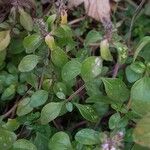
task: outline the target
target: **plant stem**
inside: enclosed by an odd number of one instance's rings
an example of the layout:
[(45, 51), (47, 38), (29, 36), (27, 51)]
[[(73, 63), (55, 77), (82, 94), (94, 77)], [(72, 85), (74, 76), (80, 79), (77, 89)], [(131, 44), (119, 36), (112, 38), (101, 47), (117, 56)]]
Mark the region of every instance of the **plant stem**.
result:
[(69, 97), (67, 100), (68, 101), (70, 101), (78, 94), (85, 88), (85, 84), (83, 85), (76, 91), (71, 95)]
[(113, 73), (112, 77), (115, 78), (117, 77), (120, 65), (117, 63), (116, 63), (114, 67)]

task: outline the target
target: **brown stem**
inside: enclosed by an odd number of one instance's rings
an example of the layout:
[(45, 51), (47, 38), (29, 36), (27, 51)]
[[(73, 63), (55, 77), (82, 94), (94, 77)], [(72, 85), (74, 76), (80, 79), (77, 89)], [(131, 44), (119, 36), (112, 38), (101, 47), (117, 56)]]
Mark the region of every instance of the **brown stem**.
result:
[(113, 78), (116, 78), (117, 77), (120, 65), (117, 63), (116, 63), (114, 67), (113, 73), (112, 77), (113, 75)]
[(2, 116), (3, 119), (7, 118), (10, 114), (16, 110), (18, 103), (16, 103), (8, 112), (3, 115)]
[(74, 130), (75, 130), (75, 129), (87, 124), (87, 121), (82, 121), (78, 123), (74, 125), (74, 126), (69, 128), (68, 131), (70, 131), (70, 132)]
[(85, 19), (87, 17), (84, 16), (82, 17), (81, 17), (69, 22), (69, 23), (67, 24), (72, 25), (81, 21)]
[(70, 101), (78, 94), (85, 88), (85, 84), (83, 85), (76, 91), (74, 93), (68, 97), (67, 101)]

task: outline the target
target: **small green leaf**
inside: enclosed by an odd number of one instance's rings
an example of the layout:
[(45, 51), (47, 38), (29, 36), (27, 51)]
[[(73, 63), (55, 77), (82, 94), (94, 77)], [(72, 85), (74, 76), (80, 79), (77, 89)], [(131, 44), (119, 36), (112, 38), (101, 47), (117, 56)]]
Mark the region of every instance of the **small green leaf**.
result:
[(0, 51), (4, 50), (5, 49), (6, 49), (10, 42), (10, 31), (8, 30), (6, 31), (1, 31), (0, 34)]
[(2, 126), (4, 128), (10, 131), (14, 131), (18, 129), (20, 125), (18, 121), (15, 119), (8, 119), (7, 123)]
[(48, 150), (48, 141), (49, 141), (48, 137), (45, 136), (45, 134), (42, 134), (38, 132), (37, 131), (36, 136), (34, 142), (34, 143), (38, 150)]
[(16, 86), (12, 84), (13, 85), (11, 85), (7, 88), (6, 88), (2, 94), (1, 99), (1, 100), (6, 101), (4, 100), (9, 100), (13, 98), (16, 92)]
[(92, 57), (88, 57), (83, 63), (81, 69), (81, 74), (84, 81), (88, 81), (92, 80), (99, 75), (100, 75), (100, 74), (102, 70), (102, 59), (100, 57), (90, 56)]
[(34, 107), (38, 107), (42, 105), (47, 101), (48, 97), (48, 92), (43, 90), (39, 90), (34, 93), (33, 94), (31, 97), (30, 106), (34, 108)]
[(142, 78), (142, 74), (139, 74), (133, 71), (129, 65), (126, 69), (126, 74), (127, 80), (131, 83), (135, 82), (136, 81), (141, 78)]
[(127, 100), (128, 100), (129, 96), (129, 91), (126, 86), (124, 82), (122, 80), (115, 78), (116, 79), (108, 78), (102, 78), (103, 84), (104, 82), (105, 90), (106, 92), (108, 97), (113, 100), (117, 102), (123, 102)]
[(147, 114), (150, 110), (150, 91), (149, 93), (150, 89), (150, 79), (149, 77), (145, 77), (139, 80), (132, 86), (131, 93), (131, 103), (132, 101), (131, 106), (132, 110), (133, 110), (137, 113), (142, 116), (143, 115)]
[(97, 122), (99, 117), (98, 116), (94, 109), (89, 105), (83, 105), (75, 103), (74, 104), (78, 109), (83, 117), (87, 120), (93, 122)]
[(43, 89), (48, 92), (50, 92), (51, 88), (52, 88), (53, 80), (51, 79), (45, 79), (42, 84), (42, 89)]
[(50, 122), (56, 118), (57, 117), (58, 117), (61, 111), (62, 107), (64, 104), (64, 102), (59, 102), (61, 103), (57, 102), (52, 102), (44, 106), (41, 112), (41, 116), (40, 119), (42, 124), (46, 124)]
[(70, 140), (69, 136), (64, 132), (56, 132), (58, 133), (54, 134), (52, 138), (50, 139), (49, 144), (49, 150), (73, 150)]
[(25, 29), (28, 31), (32, 31), (33, 29), (33, 21), (31, 17), (28, 13), (23, 10), (25, 9), (19, 8), (20, 18), (20, 22), (21, 24), (24, 28)]
[(51, 59), (55, 66), (60, 67), (58, 68), (62, 68), (68, 61), (68, 57), (66, 53), (59, 47), (56, 46), (54, 49), (54, 50), (51, 51)]
[(150, 41), (150, 36), (145, 36), (140, 42), (136, 49), (135, 53), (134, 54), (134, 61), (135, 61), (137, 57), (140, 52)]
[(112, 115), (109, 120), (109, 127), (110, 129), (114, 129), (119, 126), (118, 125), (118, 124), (121, 118), (120, 114), (118, 113), (116, 113)]
[(130, 65), (130, 68), (135, 72), (139, 74), (143, 74), (145, 72), (146, 68), (145, 64), (143, 62), (137, 61), (133, 63)]
[(145, 147), (150, 148), (150, 113), (148, 114), (141, 119), (137, 124), (133, 132), (133, 138), (136, 143), (140, 145)]
[(83, 129), (77, 132), (75, 136), (75, 140), (84, 145), (95, 145), (100, 143), (100, 133), (99, 132), (92, 129), (84, 128), (86, 129)]
[(102, 38), (101, 34), (97, 31), (93, 30), (92, 30), (89, 32), (88, 33), (84, 42), (84, 45), (87, 46), (91, 44), (92, 43), (94, 43), (101, 40)]
[(12, 150), (37, 150), (36, 146), (31, 142), (25, 139), (20, 139), (16, 141), (13, 145), (13, 146)]
[(62, 82), (57, 82), (59, 83), (55, 83), (53, 87), (53, 90), (57, 97), (61, 99), (65, 99), (67, 93), (67, 89), (66, 85)]
[(12, 147), (13, 143), (16, 141), (17, 137), (15, 134), (16, 133), (11, 132), (7, 130), (5, 130), (5, 129), (0, 127), (0, 150), (7, 150)]
[(19, 71), (22, 72), (28, 72), (34, 69), (38, 63), (39, 59), (40, 58), (36, 55), (28, 55), (24, 57), (21, 61), (18, 67)]
[(118, 52), (118, 63), (120, 64), (124, 64), (126, 62), (128, 55), (128, 47), (124, 44), (120, 42), (118, 42), (114, 43), (114, 44)]
[(67, 102), (66, 105), (66, 109), (70, 112), (74, 111), (73, 110), (73, 104), (71, 102)]
[(33, 109), (30, 105), (30, 103), (31, 99), (29, 98), (24, 98), (23, 101), (22, 99), (18, 105), (17, 110), (17, 115), (19, 116), (23, 116), (31, 112)]
[(26, 53), (32, 53), (41, 45), (42, 41), (42, 39), (40, 35), (38, 34), (34, 34), (30, 35), (24, 38), (23, 44), (26, 50)]
[(54, 15), (49, 16), (47, 20), (46, 21), (46, 22), (51, 29), (52, 27), (52, 26), (56, 19), (57, 15), (56, 14), (52, 14)]
[(65, 65), (62, 69), (62, 79), (65, 81), (69, 81), (73, 79), (78, 75), (80, 74), (81, 70), (81, 63), (75, 60), (72, 60), (67, 63)]
[(106, 60), (107, 61), (112, 61), (113, 59), (113, 58), (110, 52), (109, 48), (109, 44), (107, 39), (103, 40), (100, 44), (100, 51), (102, 59)]

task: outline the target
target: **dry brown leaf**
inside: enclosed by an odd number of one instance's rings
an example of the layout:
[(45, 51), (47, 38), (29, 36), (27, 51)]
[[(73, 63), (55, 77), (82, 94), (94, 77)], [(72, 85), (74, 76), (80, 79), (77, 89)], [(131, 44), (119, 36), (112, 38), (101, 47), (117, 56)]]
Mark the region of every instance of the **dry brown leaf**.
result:
[(69, 8), (76, 7), (85, 1), (83, 0), (69, 0), (68, 5)]
[(80, 4), (84, 2), (85, 10), (86, 10), (86, 14), (91, 17), (98, 21), (101, 21), (103, 24), (105, 28), (107, 33), (106, 34), (107, 38), (109, 39), (111, 38), (112, 22), (111, 24), (110, 13), (110, 4), (109, 0), (69, 0), (69, 7), (76, 7), (80, 5)]

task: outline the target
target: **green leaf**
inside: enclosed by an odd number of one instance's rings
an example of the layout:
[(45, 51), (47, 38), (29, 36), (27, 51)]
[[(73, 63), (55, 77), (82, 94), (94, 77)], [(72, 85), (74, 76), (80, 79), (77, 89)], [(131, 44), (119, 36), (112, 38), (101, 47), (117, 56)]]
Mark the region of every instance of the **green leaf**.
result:
[(113, 58), (110, 52), (109, 48), (109, 44), (107, 39), (103, 40), (100, 44), (100, 51), (102, 59), (106, 60), (107, 61), (112, 61), (113, 59)]
[(52, 102), (44, 106), (41, 112), (41, 116), (40, 119), (42, 124), (46, 124), (50, 122), (56, 118), (57, 117), (58, 117), (61, 111), (62, 107), (64, 104), (64, 102), (59, 102), (61, 103), (57, 102)]
[(72, 112), (73, 110), (73, 104), (71, 102), (67, 102), (66, 105), (66, 109), (69, 111), (67, 112)]
[(136, 81), (141, 78), (142, 78), (142, 74), (139, 74), (133, 71), (129, 65), (126, 69), (126, 74), (127, 80), (131, 83), (135, 82)]
[(113, 100), (117, 102), (123, 102), (127, 100), (128, 100), (129, 96), (129, 91), (126, 86), (124, 82), (122, 80), (115, 78), (116, 79), (108, 78), (102, 78), (103, 84), (104, 82), (105, 90), (106, 92), (108, 97)]
[(40, 35), (38, 34), (34, 34), (30, 35), (24, 38), (23, 44), (26, 50), (26, 53), (32, 53), (41, 45), (42, 41), (42, 39)]
[(50, 92), (52, 87), (53, 81), (52, 79), (45, 79), (42, 84), (42, 89), (47, 90), (45, 91)]
[(90, 56), (92, 57), (88, 57), (83, 63), (81, 69), (81, 74), (84, 81), (88, 81), (92, 80), (99, 75), (100, 75), (100, 74), (102, 70), (102, 59), (100, 57)]
[(20, 22), (21, 24), (24, 28), (25, 29), (28, 31), (32, 31), (33, 27), (33, 21), (31, 17), (28, 13), (23, 10), (25, 9), (19, 8), (20, 18)]
[(146, 68), (145, 64), (143, 62), (137, 61), (133, 63), (130, 65), (130, 68), (135, 72), (139, 74), (143, 74), (145, 72)]
[(67, 92), (67, 88), (65, 84), (62, 82), (57, 82), (59, 83), (55, 83), (53, 87), (53, 90), (56, 95), (59, 99), (65, 99), (66, 97)]
[(95, 110), (89, 105), (83, 105), (75, 103), (74, 104), (78, 109), (82, 116), (87, 120), (93, 122), (97, 122), (99, 117), (98, 116)]
[(51, 29), (52, 27), (52, 26), (56, 19), (57, 15), (56, 14), (52, 14), (54, 15), (49, 16), (47, 20), (46, 21), (46, 22)]
[(60, 47), (56, 46), (54, 49), (54, 50), (51, 51), (51, 59), (55, 66), (60, 67), (58, 68), (62, 68), (68, 61), (68, 56), (67, 55)]
[(5, 129), (0, 127), (0, 149), (3, 150), (8, 150), (10, 147), (11, 149), (11, 147), (16, 140), (17, 138), (17, 136), (15, 135), (16, 134), (7, 130), (5, 130)]
[(34, 69), (38, 63), (39, 59), (40, 58), (36, 55), (28, 55), (24, 57), (21, 61), (18, 67), (19, 71), (22, 72), (28, 72)]
[(4, 100), (9, 100), (13, 98), (15, 94), (16, 90), (16, 86), (12, 84), (13, 85), (11, 85), (7, 88), (6, 88), (2, 94), (1, 99), (1, 100), (6, 101)]
[(36, 134), (36, 139), (35, 137), (34, 143), (38, 150), (48, 150), (48, 143), (49, 139), (44, 135), (38, 132)]
[(20, 139), (16, 141), (13, 145), (13, 146), (12, 150), (37, 150), (36, 146), (31, 142), (25, 139)]
[(4, 51), (2, 50), (6, 49), (10, 42), (10, 31), (8, 30), (4, 31), (1, 31), (0, 34), (0, 51)]
[(91, 44), (92, 43), (94, 43), (101, 40), (102, 38), (101, 34), (97, 31), (93, 30), (92, 30), (89, 32), (88, 33), (84, 42), (84, 45), (87, 46)]
[(31, 97), (30, 106), (34, 108), (34, 107), (38, 107), (44, 104), (44, 102), (45, 104), (48, 98), (48, 92), (43, 90), (39, 90), (34, 93), (33, 94)]
[(83, 129), (77, 132), (75, 136), (75, 140), (84, 145), (95, 145), (100, 143), (100, 133), (99, 132), (92, 129), (84, 128), (86, 129)]
[(114, 129), (119, 126), (118, 125), (118, 124), (121, 118), (120, 114), (118, 113), (116, 113), (112, 115), (109, 120), (109, 127), (110, 129)]
[(30, 103), (31, 99), (29, 98), (25, 98), (19, 102), (17, 109), (17, 115), (19, 116), (23, 116), (31, 112), (33, 109), (30, 105)]
[(132, 101), (131, 106), (132, 110), (133, 110), (137, 113), (142, 116), (143, 115), (147, 114), (150, 110), (150, 91), (149, 93), (150, 89), (150, 79), (149, 77), (145, 77), (139, 80), (132, 86), (131, 93), (131, 103)]
[(64, 132), (56, 132), (58, 133), (54, 134), (52, 138), (50, 139), (49, 144), (49, 150), (72, 150), (73, 149), (71, 144), (69, 136)]
[(73, 79), (78, 75), (80, 74), (81, 70), (81, 63), (75, 60), (72, 60), (67, 63), (65, 65), (62, 69), (62, 73), (61, 76), (62, 74), (62, 79), (65, 81), (69, 81)]
[(9, 53), (14, 54), (19, 54), (24, 51), (23, 40), (21, 37), (17, 38), (14, 38), (14, 36), (11, 40), (11, 42), (9, 46), (9, 50), (8, 48), (9, 52)]
[(20, 125), (18, 121), (15, 119), (8, 119), (7, 123), (2, 126), (4, 128), (10, 131), (14, 131), (18, 129)]
[(150, 149), (137, 144), (134, 144), (134, 145), (131, 150), (148, 150)]
[(133, 136), (134, 142), (135, 142), (140, 145), (146, 147), (150, 148), (150, 113), (148, 114), (141, 119), (137, 124), (133, 132)]
[(137, 57), (140, 52), (150, 41), (150, 36), (145, 36), (140, 42), (136, 49), (135, 53), (134, 54), (134, 61), (135, 61)]

